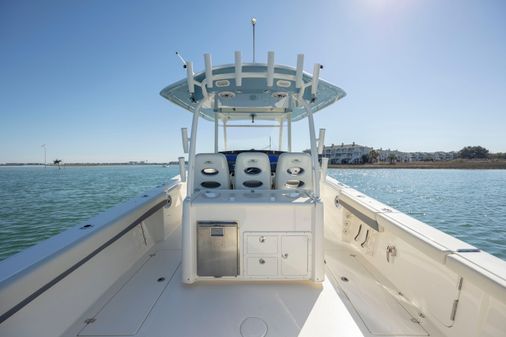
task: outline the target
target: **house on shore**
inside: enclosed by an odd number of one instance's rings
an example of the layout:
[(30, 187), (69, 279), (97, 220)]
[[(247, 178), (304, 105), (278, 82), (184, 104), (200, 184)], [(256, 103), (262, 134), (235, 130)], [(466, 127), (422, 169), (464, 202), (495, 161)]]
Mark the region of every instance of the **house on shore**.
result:
[(366, 157), (373, 148), (353, 143), (351, 144), (345, 144), (343, 143), (339, 145), (332, 144), (331, 146), (325, 146), (323, 152), (323, 157), (329, 158), (329, 164), (360, 164), (364, 163), (364, 155)]
[[(351, 144), (333, 144), (329, 146), (324, 146), (323, 152), (321, 157), (329, 158), (329, 164), (337, 165), (344, 164), (362, 164), (370, 161), (370, 153), (374, 150), (376, 153), (375, 161), (382, 162), (398, 162), (400, 163), (422, 161), (447, 161), (455, 159), (458, 157), (458, 153), (454, 151), (448, 152), (441, 151), (433, 152), (403, 152), (398, 150), (384, 149), (374, 149), (372, 147), (360, 145), (354, 142)], [(309, 152), (309, 150), (305, 150), (304, 152)]]

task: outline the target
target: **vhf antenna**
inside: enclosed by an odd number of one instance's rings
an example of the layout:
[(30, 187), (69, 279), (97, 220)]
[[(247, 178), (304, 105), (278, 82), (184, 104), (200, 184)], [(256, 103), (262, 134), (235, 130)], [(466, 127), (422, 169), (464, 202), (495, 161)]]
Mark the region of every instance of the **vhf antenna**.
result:
[(176, 54), (179, 58), (183, 64), (183, 68), (187, 69), (185, 68), (187, 67), (186, 64), (187, 63), (178, 51), (176, 51)]
[(253, 63), (255, 63), (255, 33), (256, 19), (254, 16), (251, 20), (252, 27), (253, 39)]

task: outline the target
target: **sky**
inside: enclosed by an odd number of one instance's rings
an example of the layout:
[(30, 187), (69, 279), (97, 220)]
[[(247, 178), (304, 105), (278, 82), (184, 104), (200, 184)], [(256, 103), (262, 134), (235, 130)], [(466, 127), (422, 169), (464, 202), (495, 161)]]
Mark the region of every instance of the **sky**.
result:
[[(493, 152), (506, 152), (506, 0), (435, 0), (227, 1), (106, 1), (0, 0), (0, 162), (43, 162), (42, 144), (46, 144), (48, 162), (58, 158), (68, 162), (117, 162), (135, 160), (166, 162), (182, 155), (180, 127), (191, 127), (191, 114), (171, 104), (158, 94), (162, 88), (185, 77), (185, 73), (174, 51), (180, 51), (186, 59), (192, 60), (196, 71), (203, 70), (203, 53), (212, 53), (214, 65), (232, 63), (234, 50), (241, 50), (245, 61), (252, 58), (250, 17), (257, 17), (256, 61), (266, 62), (268, 50), (276, 51), (276, 63), (295, 66), (297, 53), (305, 53), (305, 70), (311, 72), (313, 63), (324, 64), (321, 77), (345, 90), (347, 97), (315, 115), (316, 128), (326, 127), (326, 144), (355, 143), (369, 146), (407, 151), (445, 151), (458, 150), (467, 145), (481, 145)], [(294, 124), (294, 137), (307, 136), (307, 127)], [(205, 145), (213, 140), (209, 130), (205, 130), (198, 140)]]

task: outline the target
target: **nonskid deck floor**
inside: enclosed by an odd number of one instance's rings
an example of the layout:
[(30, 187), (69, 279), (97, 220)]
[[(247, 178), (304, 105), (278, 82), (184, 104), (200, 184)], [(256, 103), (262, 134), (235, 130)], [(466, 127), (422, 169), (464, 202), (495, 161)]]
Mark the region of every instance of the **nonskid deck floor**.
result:
[[(380, 335), (401, 336), (428, 336), (431, 329), (416, 322), (408, 310), (378, 283), (374, 277), (344, 248), (326, 251), (327, 268), (326, 279), (321, 285), (308, 282), (243, 282), (221, 281), (202, 282), (187, 286), (181, 282), (180, 249), (169, 249), (177, 244), (177, 232), (173, 237), (157, 245), (126, 279), (119, 280), (123, 283), (113, 288), (103, 297), (108, 299), (98, 303), (69, 331), (68, 336), (192, 336), (246, 336), (376, 336)], [(342, 275), (349, 281), (341, 280)]]

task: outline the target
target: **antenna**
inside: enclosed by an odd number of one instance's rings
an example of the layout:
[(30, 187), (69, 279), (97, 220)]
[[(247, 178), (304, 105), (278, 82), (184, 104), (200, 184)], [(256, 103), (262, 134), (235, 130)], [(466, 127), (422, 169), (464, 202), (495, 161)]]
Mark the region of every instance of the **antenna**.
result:
[(256, 19), (254, 16), (251, 20), (253, 36), (253, 63), (255, 63), (255, 33)]
[(186, 64), (187, 62), (181, 55), (177, 50), (176, 53), (176, 54), (179, 58), (183, 64), (183, 68), (187, 69), (185, 68), (187, 67)]

